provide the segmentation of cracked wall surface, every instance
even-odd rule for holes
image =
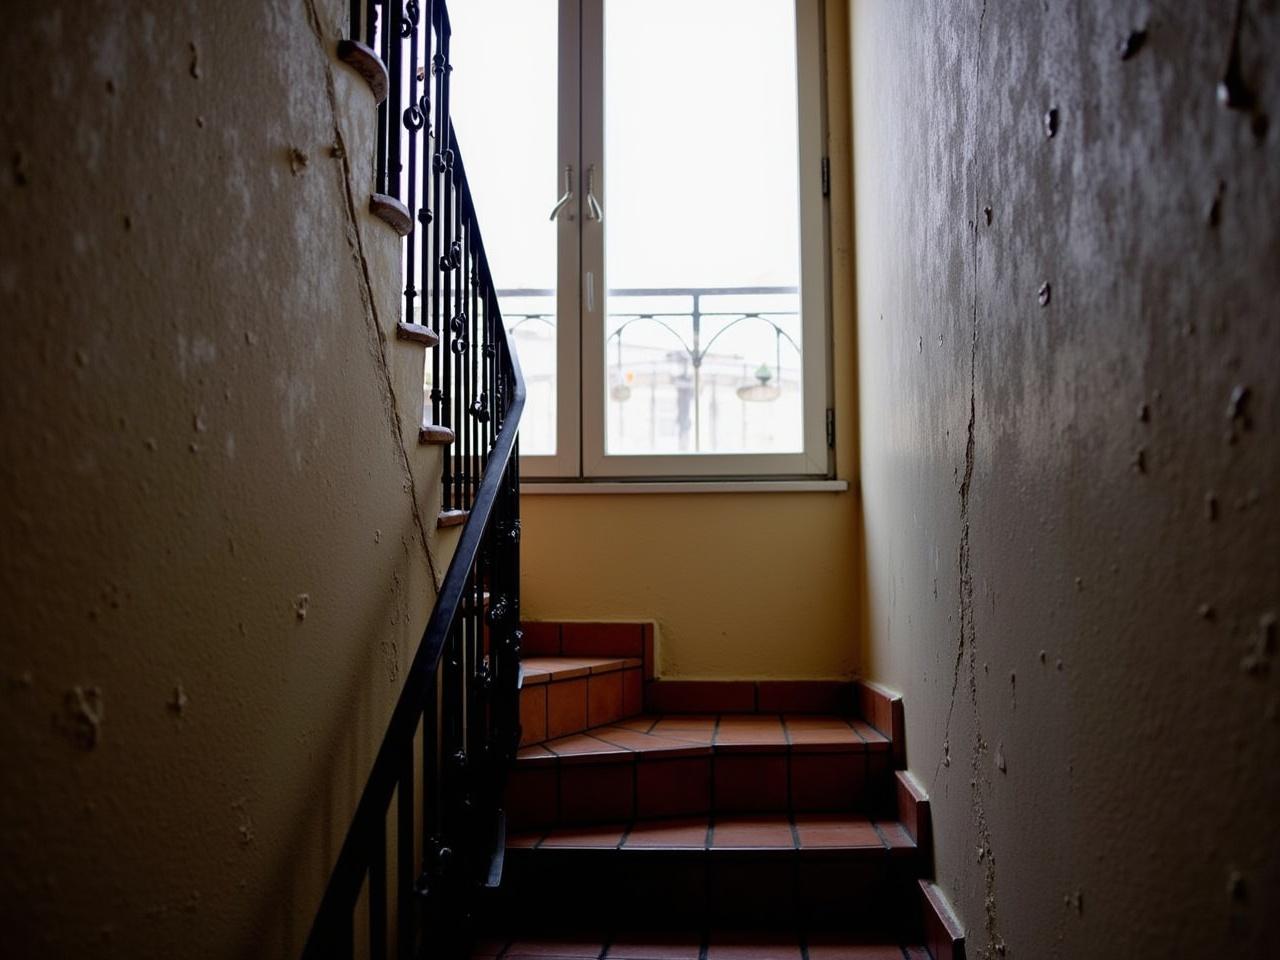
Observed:
[[[6,904],[5,955],[159,957],[296,956],[434,599],[435,512],[439,503],[439,454],[416,445],[422,383],[421,349],[397,343],[399,239],[365,211],[376,110],[368,87],[332,57],[347,7],[335,0],[202,4],[19,3],[0,45],[0,278],[5,346],[0,352],[0,771],[0,899]]]
[[[866,547],[865,673],[905,694],[908,762],[932,795],[939,881],[967,927],[971,955],[1020,957],[1271,956],[1280,915],[1280,667],[1273,665],[1280,594],[1280,155],[1280,5],[1271,0],[1185,6],[1144,2],[916,3],[862,0],[851,5],[860,428]]]

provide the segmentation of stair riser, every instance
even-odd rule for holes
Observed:
[[[628,669],[537,684],[527,684],[520,692],[522,746],[576,734],[597,726],[612,723],[641,713],[643,688],[642,667]]]
[[[892,856],[883,851],[830,852],[818,856],[787,853],[672,851],[618,853],[612,850],[545,851],[509,851],[500,902],[501,915],[529,920],[562,914],[571,903],[574,914],[602,924],[624,924],[637,918],[667,926],[757,925],[767,916],[769,927],[840,930],[855,924],[860,931],[900,934],[918,928],[917,864],[914,856]]]
[[[506,807],[513,829],[519,830],[562,823],[603,823],[650,817],[771,812],[855,811],[870,816],[883,816],[895,808],[888,751],[839,754],[777,753],[740,754],[730,753],[690,758],[648,759],[618,763],[565,763],[518,767],[510,778]]]

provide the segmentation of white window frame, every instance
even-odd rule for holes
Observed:
[[[557,312],[557,453],[553,456],[522,456],[522,474],[527,478],[569,480],[656,480],[823,478],[834,476],[834,456],[829,427],[831,400],[827,203],[824,186],[825,123],[823,21],[821,0],[795,0],[800,214],[803,450],[799,453],[606,455],[606,368],[604,333],[608,290],[604,237],[609,206],[604,151],[604,0],[560,0],[560,59],[559,178],[553,197],[563,190],[563,167],[572,164],[575,196],[559,220]],[[586,170],[594,165],[593,191],[607,214],[603,223],[586,219]]]

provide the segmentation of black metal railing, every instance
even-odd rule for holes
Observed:
[[[431,408],[435,423],[452,428],[456,438],[444,455],[444,510],[468,512],[455,551],[329,881],[305,947],[304,957],[353,957],[359,931],[374,958],[460,955],[472,899],[500,876],[504,834],[501,800],[505,779],[519,742],[519,488],[517,431],[525,400],[524,380],[503,324],[464,168],[449,118],[449,19],[443,2],[356,1],[351,8],[351,37],[377,50],[389,69],[390,90],[382,106],[375,155],[378,188],[404,201],[417,227],[404,238],[404,321],[428,326],[440,338],[430,360]]]

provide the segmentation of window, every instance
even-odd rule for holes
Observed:
[[[453,108],[507,325],[517,345],[530,389],[522,445],[524,475],[565,478],[817,476],[829,473],[825,216],[822,182],[821,50],[819,0],[470,0],[453,11]]]

